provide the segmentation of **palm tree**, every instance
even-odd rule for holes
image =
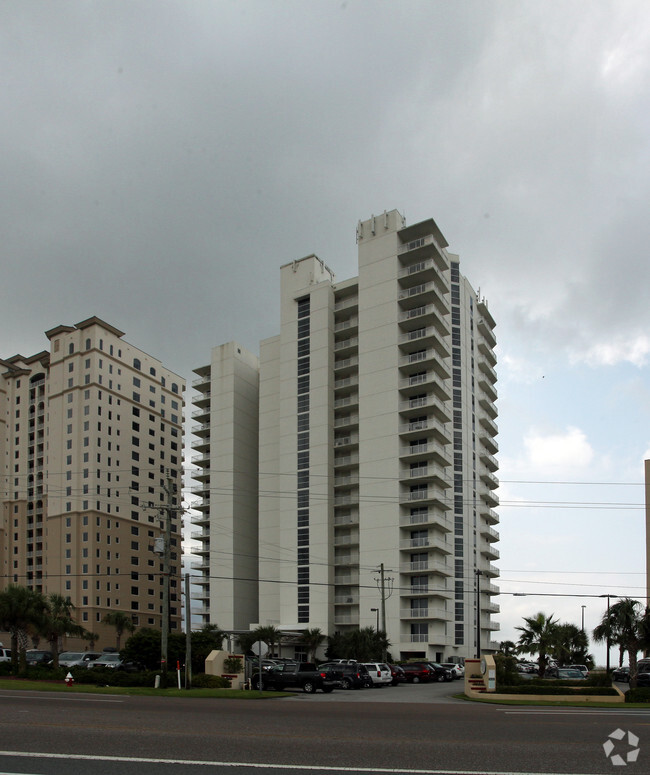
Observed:
[[[104,616],[102,623],[104,623],[114,627],[116,631],[116,647],[119,652],[120,649],[121,637],[124,631],[133,632],[135,627],[130,616],[120,611],[114,611]]]
[[[51,593],[47,599],[47,606],[42,631],[43,635],[47,638],[53,657],[54,667],[58,667],[59,647],[62,638],[67,635],[82,637],[85,631],[82,626],[73,621],[71,613],[74,607],[70,599],[59,594]]]
[[[557,624],[556,641],[552,650],[552,655],[560,665],[577,664],[585,664],[591,669],[594,665],[593,657],[588,652],[588,638],[586,633],[574,624],[570,623]]]
[[[307,648],[308,654],[308,662],[315,662],[316,652],[325,638],[325,636],[319,628],[314,628],[312,629],[306,629],[303,633],[301,640],[302,644]]]
[[[543,612],[539,612],[535,617],[524,617],[525,626],[514,628],[521,632],[517,645],[517,653],[538,654],[538,675],[543,678],[548,662],[548,656],[552,651],[555,644],[558,624],[557,619],[553,619],[553,615],[547,617]]]
[[[81,636],[83,639],[88,641],[91,651],[94,651],[95,648],[95,644],[99,637],[99,634],[91,631],[85,630]]]
[[[598,642],[607,641],[619,645],[621,652],[627,651],[629,663],[630,685],[633,689],[636,685],[637,665],[637,655],[639,650],[650,648],[650,608],[642,609],[640,602],[629,598],[624,598],[611,606],[593,632],[594,639]]]
[[[505,656],[514,656],[516,653],[516,645],[513,641],[507,640],[500,643],[500,647],[499,648],[501,653]]]
[[[9,585],[0,595],[0,627],[10,633],[11,639],[12,661],[14,668],[18,667],[18,673],[26,673],[26,651],[30,634],[41,631],[43,624],[46,607],[46,601],[42,594],[31,589],[17,585]]]

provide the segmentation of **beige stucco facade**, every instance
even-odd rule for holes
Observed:
[[[12,583],[71,598],[77,622],[98,635],[96,647],[115,645],[115,630],[101,623],[106,614],[115,611],[127,612],[136,626],[161,627],[161,558],[151,550],[161,533],[161,506],[168,504],[168,481],[178,490],[172,501],[179,506],[182,483],[184,381],[151,356],[123,340],[123,332],[95,317],[75,325],[60,325],[46,332],[51,347],[29,358],[17,354],[0,362],[0,449],[2,504],[0,523],[0,590]],[[181,510],[175,510],[172,523],[171,628],[181,627]]]

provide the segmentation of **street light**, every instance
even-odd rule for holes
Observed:
[[[376,614],[376,631],[379,632],[379,608],[370,608],[371,612],[375,612]]]
[[[481,569],[476,569],[476,642],[476,649],[477,659],[481,659],[481,648],[480,639],[481,631],[480,627],[481,621],[480,594],[480,577],[482,573]]]
[[[606,649],[607,653],[606,658],[606,667],[608,674],[610,669],[610,622],[609,618],[610,614],[610,599],[611,595],[608,593],[599,596],[603,598],[607,597],[607,628]]]
[[[581,606],[582,612],[582,620],[581,629],[584,634],[584,620],[585,610],[586,606],[584,605]]]

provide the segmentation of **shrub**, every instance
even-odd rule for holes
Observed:
[[[640,687],[642,688],[629,689],[625,694],[625,703],[650,703],[650,687]]]
[[[205,688],[212,689],[231,688],[231,682],[229,679],[219,676],[202,673],[200,673],[192,676],[192,688]]]
[[[224,669],[226,673],[233,674],[238,674],[243,671],[243,667],[241,658],[237,657],[229,657],[224,660]]]
[[[499,687],[499,692],[503,694],[540,695],[571,695],[582,696],[586,695],[595,696],[614,696],[618,693],[613,688],[599,687],[589,688],[584,686],[584,681],[580,686],[576,686],[576,682],[554,681],[552,685],[542,685],[529,681],[518,685]]]
[[[515,657],[497,653],[494,657],[496,669],[496,683],[498,687],[504,684],[511,685],[518,685],[522,680],[519,675],[516,668],[517,662]]]
[[[606,671],[595,671],[590,673],[586,683],[589,686],[612,687],[612,681],[611,674]]]

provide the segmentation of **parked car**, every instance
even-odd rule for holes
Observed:
[[[557,675],[556,677],[560,680],[586,680],[586,677],[583,672],[577,669],[567,668],[557,668]]]
[[[388,664],[389,669],[390,667],[392,679],[391,684],[393,685],[397,685],[402,682],[406,682],[406,677],[403,669],[400,665]]]
[[[36,665],[43,666],[51,664],[53,659],[53,655],[51,651],[34,649],[26,650],[26,661],[27,665],[36,666]]]
[[[637,687],[650,687],[650,672],[639,672],[637,675]]]
[[[392,684],[392,675],[389,666],[385,663],[363,663],[367,669],[372,681],[372,685],[376,687],[383,687]]]
[[[454,677],[450,669],[447,668],[438,663],[430,662],[429,665],[433,668],[435,676],[433,680],[441,681],[452,681]]]
[[[118,653],[104,653],[95,660],[88,663],[88,669],[102,669],[119,670],[129,672],[137,672],[139,669],[135,663],[129,661],[125,661],[121,659]]]
[[[59,665],[65,667],[88,667],[89,664],[103,655],[99,652],[62,652],[59,656]]]
[[[0,662],[10,662],[11,660],[11,650],[0,646]]]
[[[342,676],[338,669],[330,668],[319,669],[314,663],[305,663],[288,664],[282,663],[261,674],[262,689],[281,690],[287,688],[300,688],[306,693],[313,693],[320,689],[326,694],[341,686]],[[259,689],[260,675],[254,675],[251,680],[252,688]]]
[[[463,678],[465,673],[464,666],[458,663],[450,662],[446,662],[444,663],[440,663],[442,667],[449,669],[452,673],[453,678],[457,680]]]
[[[614,669],[612,673],[612,677],[614,681],[623,682],[629,682],[630,678],[629,667],[627,666],[623,666]]]
[[[573,669],[578,670],[583,674],[585,678],[589,678],[589,672],[588,668],[584,665],[576,664],[572,664],[574,665],[568,665],[567,668],[569,669]]]
[[[337,661],[333,661],[318,665],[318,670],[331,669],[341,673],[341,688],[348,689],[358,689],[372,687],[372,680],[365,665],[361,663],[349,663]]]
[[[408,682],[413,683],[428,682],[434,679],[434,671],[427,664],[419,663],[407,663],[402,665],[407,683]]]

